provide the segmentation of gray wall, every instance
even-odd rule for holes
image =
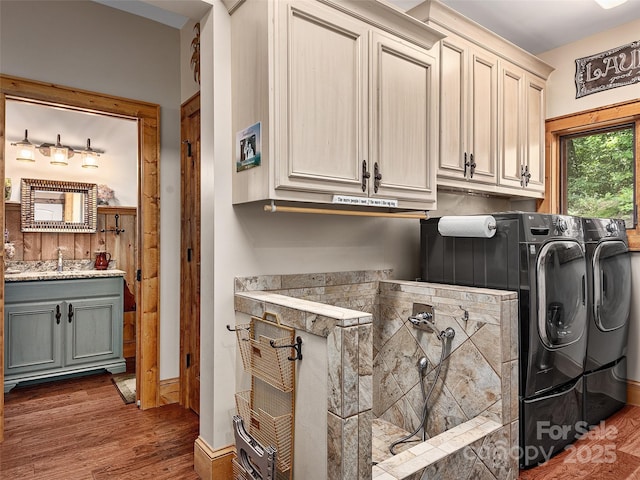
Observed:
[[[161,140],[160,163],[161,193],[161,273],[160,332],[161,344],[160,379],[173,378],[179,375],[179,263],[180,219],[180,68],[180,31],[91,1],[13,1],[1,0],[0,5],[0,71],[5,74],[155,103],[161,106],[160,136]],[[53,29],[58,25],[64,28]]]

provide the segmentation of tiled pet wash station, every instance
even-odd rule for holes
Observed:
[[[517,455],[510,454],[518,448],[517,297],[515,292],[418,282],[391,280],[392,272],[382,270],[236,278],[235,291],[236,327],[240,329],[238,345],[248,342],[261,363],[278,351],[285,371],[291,363],[294,377],[278,390],[263,382],[264,375],[251,366],[238,376],[236,403],[238,407],[236,445],[241,457],[255,455],[250,446],[252,437],[264,438],[266,429],[284,419],[279,438],[281,453],[261,448],[261,456],[250,458],[254,465],[272,469],[273,477],[312,480],[372,479],[379,480],[440,478],[460,480],[462,471],[467,479],[517,479],[518,471]],[[234,471],[235,478],[253,478],[241,468]],[[285,335],[272,345],[268,344],[279,331]],[[390,452],[393,443],[413,435],[410,442],[397,443]],[[297,348],[267,348],[290,344]],[[244,368],[239,353],[238,370]],[[284,453],[289,465],[278,458]]]

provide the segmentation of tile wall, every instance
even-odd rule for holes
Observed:
[[[424,354],[429,361],[426,385],[433,381],[441,352],[441,343],[434,334],[415,330],[407,320],[416,301],[434,306],[437,329],[453,328],[457,334],[446,348],[445,361],[430,402],[428,436],[433,437],[480,415],[503,426],[491,435],[500,437],[509,445],[517,445],[517,323],[517,299],[515,293],[413,282],[393,281],[389,270],[292,275],[278,275],[236,278],[236,311],[260,316],[264,310],[278,312],[286,325],[327,338],[328,375],[327,451],[329,479],[371,479],[371,426],[373,418],[380,418],[407,430],[414,430],[418,424],[422,402],[416,362]],[[517,478],[517,462],[493,451],[490,460],[473,468],[489,470],[495,479]],[[412,474],[409,478],[418,479],[433,469],[439,469],[439,478],[458,478],[456,469],[450,470],[453,476],[442,476],[444,466],[454,461],[450,456]]]
[[[426,356],[429,362],[426,373],[425,384],[428,392],[436,377],[437,366],[441,359],[442,343],[434,333],[418,330],[408,320],[415,302],[434,307],[434,317],[438,332],[450,327],[455,330],[455,338],[445,343],[445,354],[442,368],[428,404],[429,410],[427,431],[429,439],[480,416],[502,425],[491,437],[502,438],[499,451],[494,449],[488,464],[475,467],[488,470],[493,476],[484,478],[518,478],[517,460],[510,455],[513,446],[517,446],[518,402],[517,295],[512,292],[425,283],[394,281],[380,281],[378,314],[374,319],[373,355],[374,359],[373,378],[374,390],[373,415],[410,432],[416,429],[421,421],[423,401],[416,364],[421,356]],[[469,454],[475,451],[487,452],[487,446],[447,457],[428,468],[423,478],[460,479],[460,469],[445,467],[453,462],[477,460],[478,456]]]

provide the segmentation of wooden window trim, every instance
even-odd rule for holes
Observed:
[[[640,98],[630,101],[545,120],[545,165],[546,169],[545,188],[545,197],[538,207],[538,212],[549,213],[560,213],[561,201],[562,170],[560,165],[561,153],[560,136],[606,127],[623,123],[635,123],[636,138],[635,147],[635,166],[636,170],[635,183],[635,198],[637,211],[640,198]],[[636,229],[627,231],[630,250],[640,251],[640,225],[636,218]]]

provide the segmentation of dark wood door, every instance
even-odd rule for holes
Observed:
[[[200,182],[200,97],[198,93],[181,106],[181,197],[181,331],[180,348],[181,352],[180,369],[180,401],[187,408],[199,414],[200,396]]]

